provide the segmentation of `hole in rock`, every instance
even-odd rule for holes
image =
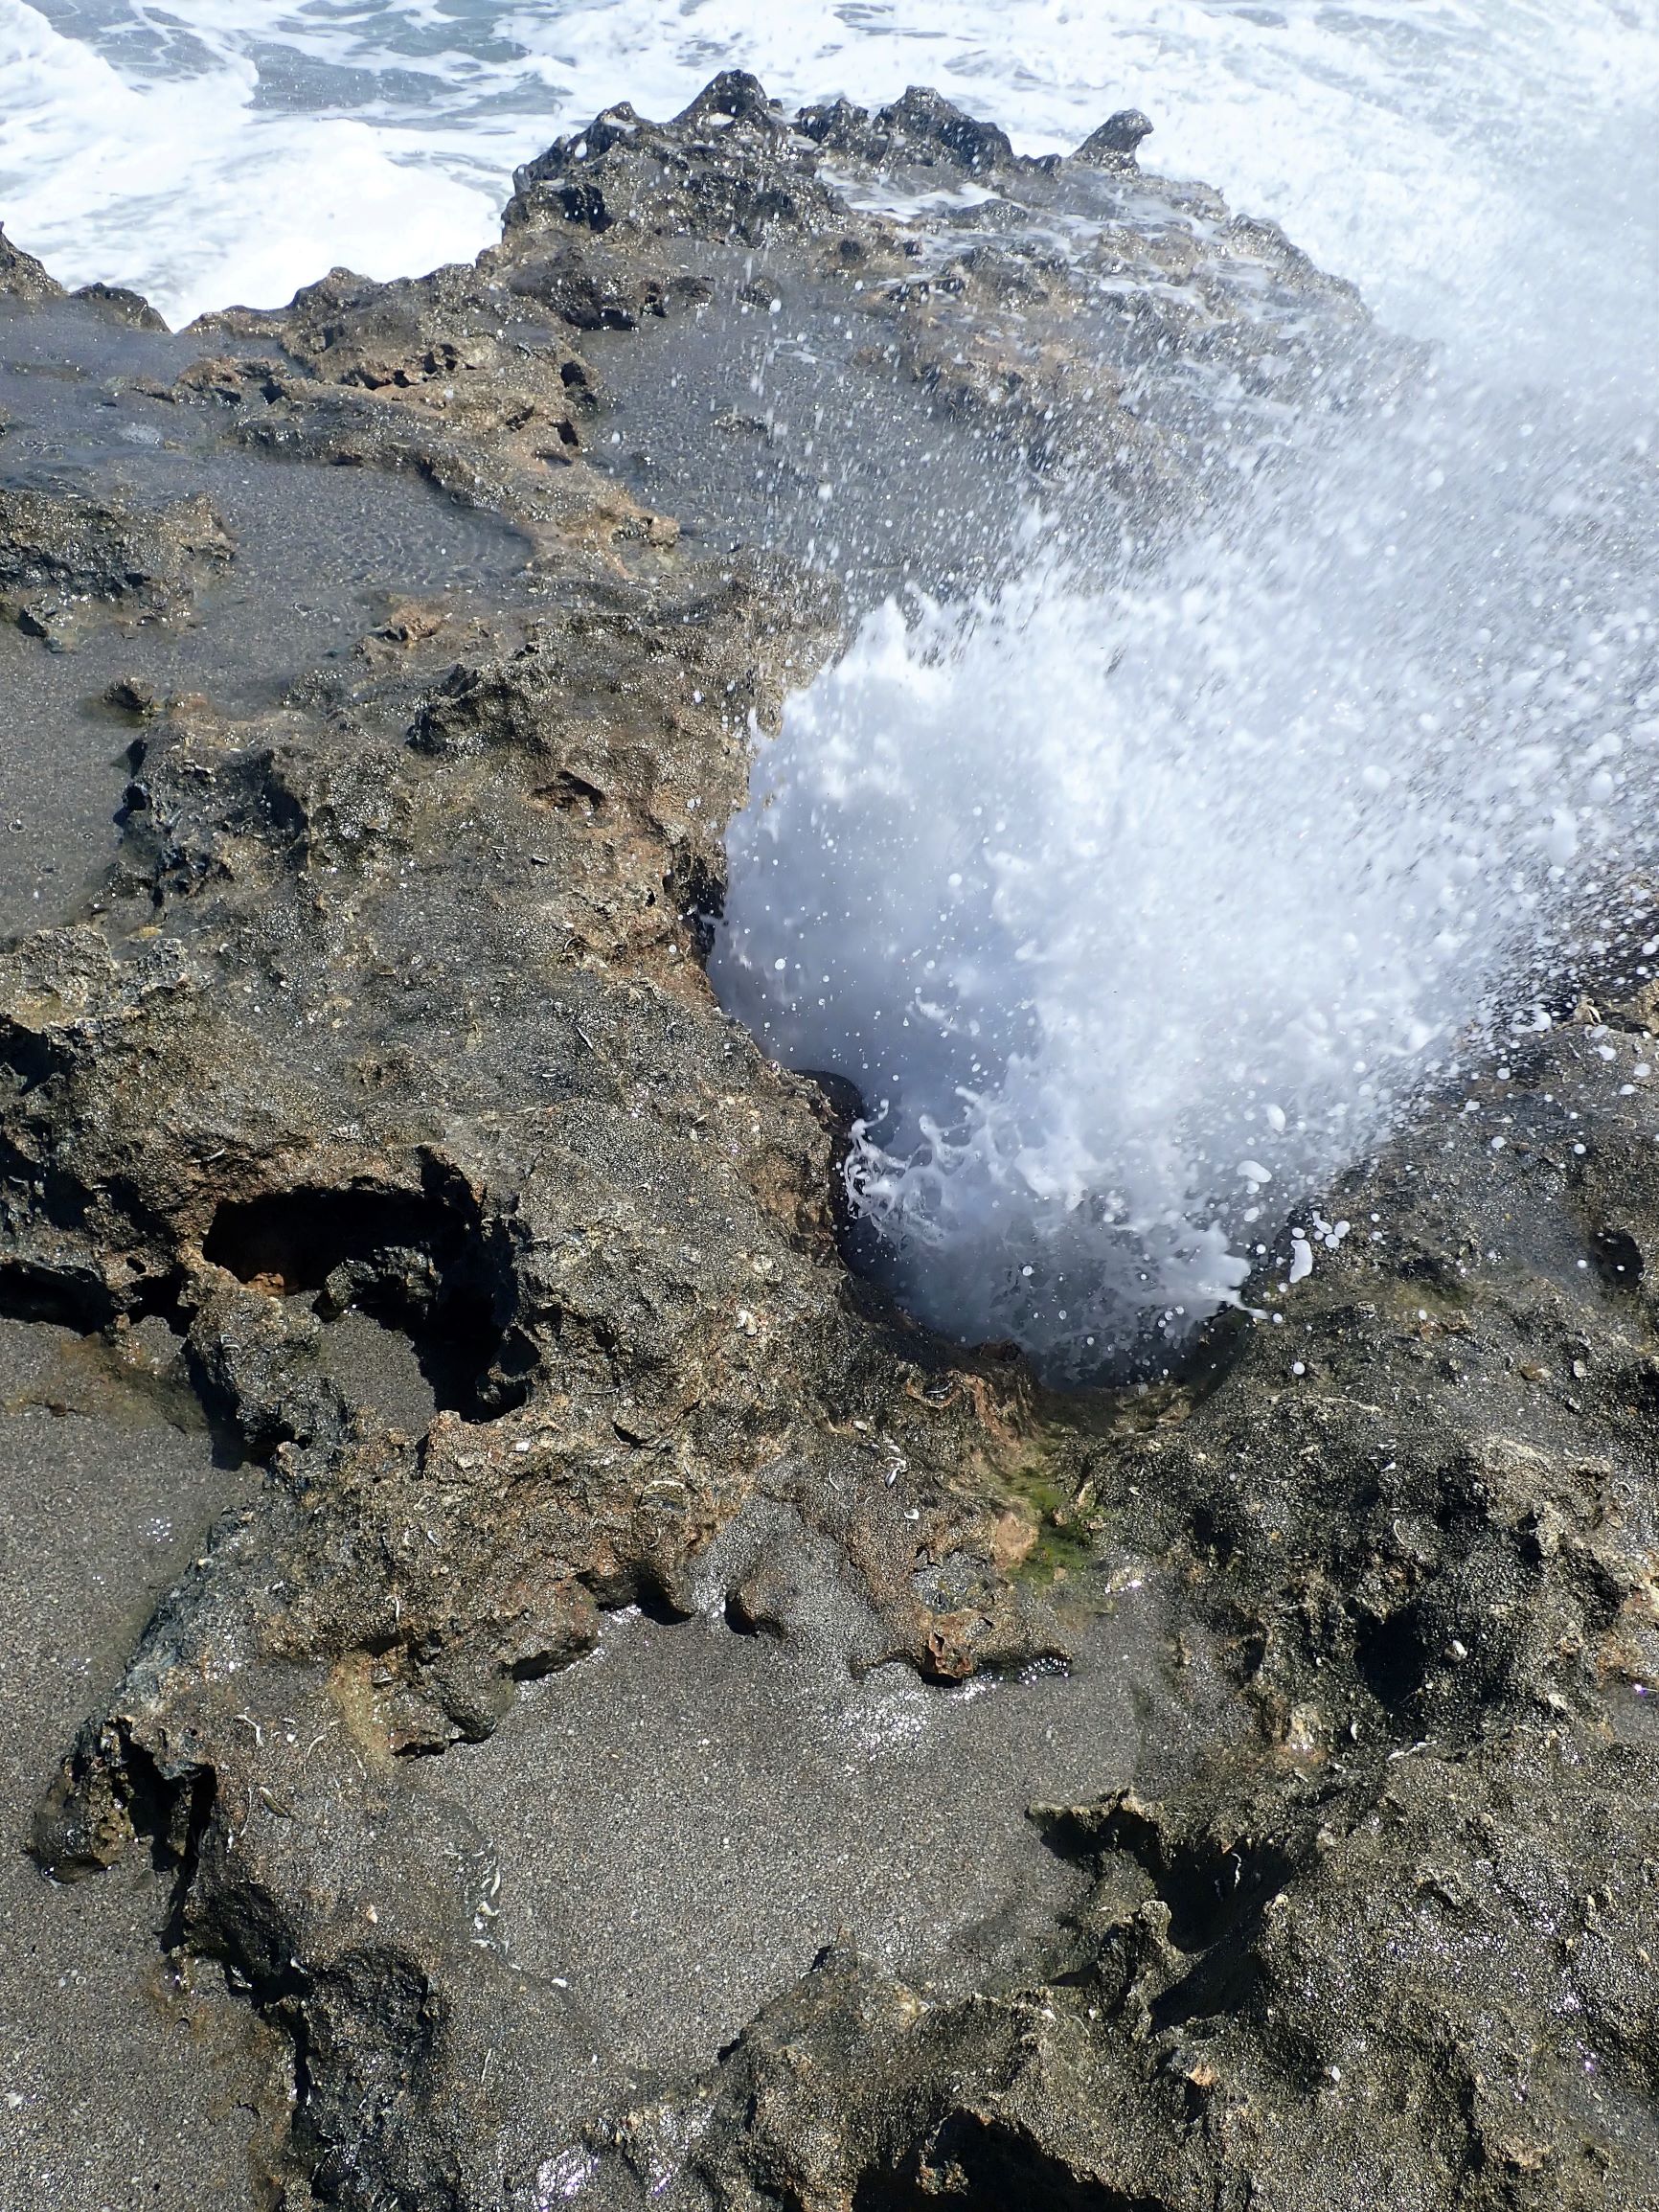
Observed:
[[[1592,1247],[1598,1271],[1608,1288],[1634,1292],[1640,1288],[1644,1273],[1644,1261],[1640,1247],[1630,1232],[1612,1226],[1605,1226],[1595,1237]]]
[[[1391,1713],[1401,1713],[1420,1690],[1430,1655],[1424,1644],[1422,1621],[1418,1608],[1407,1605],[1365,1627],[1358,1635],[1355,1655],[1361,1676],[1376,1699]]]
[[[203,1256],[247,1284],[280,1297],[307,1296],[342,1341],[328,1346],[326,1361],[345,1388],[413,1426],[424,1408],[420,1384],[402,1370],[395,1348],[376,1341],[375,1327],[406,1338],[433,1406],[476,1419],[492,1418],[519,1401],[524,1385],[501,1374],[504,1331],[500,1309],[510,1293],[510,1282],[492,1277],[488,1241],[466,1203],[435,1180],[422,1194],[371,1189],[303,1189],[221,1203],[203,1246]]]
[[[48,1323],[78,1332],[95,1332],[105,1328],[114,1320],[115,1303],[106,1286],[90,1277],[80,1280],[45,1273],[23,1265],[0,1266],[0,1318],[21,1322]]]
[[[1170,1911],[1170,1938],[1178,1949],[1196,1955],[1226,1940],[1242,1921],[1260,1909],[1264,1900],[1283,1889],[1295,1872],[1295,1861],[1276,1841],[1242,1836],[1227,1848],[1206,1838],[1193,1844],[1168,1836],[1159,1818],[1131,1803],[1121,1807],[1102,1824],[1063,1814],[1044,1816],[1043,1831],[1051,1848],[1063,1857],[1099,1859],[1103,1853],[1120,1852],[1143,1869]]]
[[[899,2174],[870,2172],[859,2180],[852,2198],[853,2212],[927,2212],[943,2203],[955,2212],[1008,2212],[1014,2206],[1041,2207],[1043,2212],[1159,2212],[1159,2200],[1128,2194],[1079,2177],[1013,2125],[961,2111],[950,2116],[930,2139],[927,2152]]]

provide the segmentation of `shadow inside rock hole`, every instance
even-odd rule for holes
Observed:
[[[961,2212],[1011,2212],[1013,2206],[1041,2207],[1043,2212],[1159,2212],[1160,2200],[1129,2194],[1077,2175],[1062,2160],[1038,2146],[1015,2125],[968,2111],[955,2112],[932,2134],[925,2152],[913,2155],[898,2173],[868,2171],[852,2192],[852,2212],[920,2212],[943,2201]]]
[[[511,1270],[466,1208],[443,1187],[411,1192],[381,1189],[307,1187],[220,1203],[203,1246],[203,1256],[250,1286],[283,1298],[305,1297],[324,1323],[338,1324],[354,1312],[407,1339],[437,1411],[453,1410],[468,1421],[491,1420],[524,1402],[529,1382],[503,1368]]]

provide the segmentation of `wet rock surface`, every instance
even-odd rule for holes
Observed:
[[[1023,514],[1086,484],[1079,538],[1156,537],[1226,492],[1222,429],[1339,408],[1414,368],[1276,233],[1136,166],[1143,117],[1113,117],[1074,161],[1031,163],[935,96],[785,118],[748,78],[724,77],[667,126],[618,107],[521,171],[501,243],[469,267],[384,287],[338,271],[277,315],[230,310],[174,339],[107,295],[65,302],[36,263],[0,246],[0,509],[20,762],[80,764],[80,801],[14,769],[18,831],[65,889],[15,873],[0,966],[0,1297],[17,1339],[106,1364],[159,1330],[205,1461],[143,1444],[135,1467],[223,1516],[175,1561],[124,1665],[49,1682],[7,1722],[40,1757],[33,1851],[8,1874],[13,1922],[67,1946],[66,1907],[160,1865],[154,1953],[284,2054],[284,2095],[226,2134],[283,2204],[1083,2207],[1641,2205],[1657,2169],[1651,1954],[1658,1936],[1650,1243],[1659,1230],[1647,977],[1619,970],[1459,1114],[1435,1113],[1382,1161],[1296,1225],[1317,1264],[1291,1287],[1289,1232],[1178,1383],[1046,1396],[1012,1358],[931,1339],[847,1269],[831,1200],[844,1123],[829,1087],[774,1067],[715,1004],[701,966],[752,741],[897,577],[952,588],[993,580]],[[207,1437],[254,1478],[209,1503]]]

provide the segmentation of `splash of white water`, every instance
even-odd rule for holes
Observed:
[[[1487,387],[1354,435],[1154,578],[1035,573],[995,607],[875,619],[841,669],[795,706],[738,832],[723,987],[788,1057],[839,1066],[891,1105],[861,1157],[866,1194],[886,1220],[913,1302],[950,1327],[1021,1334],[1063,1364],[1151,1311],[1213,1298],[1236,1277],[1261,1211],[1361,1152],[1498,987],[1556,960],[1550,935],[1602,900],[1613,858],[1648,859],[1643,764],[1656,709],[1644,584],[1655,540],[1650,430],[1659,375],[1659,0],[842,0],[811,11],[735,0],[0,0],[0,215],[66,278],[133,281],[177,318],[236,296],[267,306],[342,259],[379,276],[414,272],[489,242],[511,164],[620,94],[665,115],[718,66],[753,67],[781,98],[886,99],[919,80],[1000,121],[1026,152],[1072,145],[1116,105],[1152,114],[1151,166],[1208,178],[1362,287],[1375,307]]]
[[[1354,427],[1151,574],[1088,581],[1041,563],[992,604],[880,609],[838,666],[793,702],[731,839],[733,886],[715,969],[718,989],[782,1060],[853,1079],[871,1109],[851,1167],[854,1196],[884,1232],[902,1296],[921,1316],[963,1337],[1014,1336],[1060,1374],[1099,1365],[1160,1326],[1172,1335],[1238,1288],[1258,1236],[1376,1141],[1414,1091],[1493,1018],[1543,1021],[1529,990],[1560,977],[1563,931],[1644,849],[1659,734],[1659,580],[1646,572],[1659,487],[1640,442],[1586,446],[1560,412],[1429,383],[1413,407]]]

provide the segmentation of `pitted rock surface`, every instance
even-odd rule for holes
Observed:
[[[300,2206],[1064,2207],[1640,2206],[1659,2172],[1651,1959],[1659,1935],[1651,1243],[1659,1232],[1654,1111],[1624,1073],[1659,1019],[1634,969],[1562,1015],[1481,1116],[1433,1116],[1325,1204],[1359,1227],[1289,1288],[1287,1237],[1176,1382],[1051,1396],[1009,1354],[932,1339],[848,1269],[835,1207],[843,1094],[775,1066],[716,1007],[702,968],[752,744],[897,576],[946,588],[993,577],[1020,513],[1064,495],[1088,538],[1158,537],[1225,492],[1218,428],[1384,393],[1417,367],[1276,232],[1137,167],[1144,117],[1118,114],[1072,160],[1034,162],[932,93],[788,116],[734,74],[665,125],[617,106],[520,171],[501,242],[471,266],[384,286],[338,270],[275,315],[230,308],[173,341],[106,297],[66,304],[38,265],[0,243],[1,336],[61,313],[150,444],[284,484],[344,468],[515,549],[492,583],[444,572],[324,612],[332,629],[260,696],[146,673],[170,628],[213,620],[231,541],[212,508],[137,501],[87,408],[77,481],[0,482],[0,572],[61,696],[113,635],[133,665],[103,699],[123,754],[119,849],[94,898],[0,956],[0,1294],[9,1314],[103,1340],[165,1321],[222,1455],[261,1471],[158,1606],[112,1693],[84,1717],[34,1824],[42,1865],[90,1879],[145,1841],[177,1877],[170,1945],[224,1976],[292,2049],[293,2097],[271,2184]],[[752,2007],[739,1906],[709,1920],[714,1982],[754,2017],[660,2062],[625,2033],[664,1910],[682,1964],[727,1837],[664,1808],[665,1894],[586,1945],[587,1982],[530,1950],[541,1793],[571,1784],[641,1824],[651,1762],[694,1794],[698,1727],[732,1796],[734,1853],[788,1830],[806,1893],[766,1892],[781,1961],[822,1934],[819,1960]],[[834,1866],[908,1786],[907,1829],[961,1855],[950,1937],[881,1940],[903,1913]],[[986,1792],[987,1851],[965,1849],[943,1758],[811,1774],[829,1731],[874,1723],[852,1685],[902,1683],[880,1726],[942,1730]],[[667,1638],[607,1707],[616,1616]],[[820,1928],[811,1868],[867,1933]],[[735,1685],[719,1748],[704,1676]]]

